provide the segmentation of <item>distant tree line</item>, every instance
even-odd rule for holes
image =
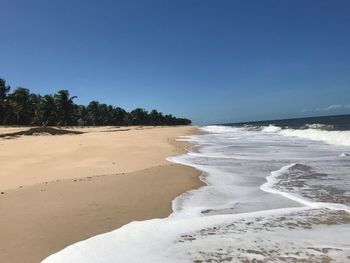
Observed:
[[[149,112],[141,108],[137,108],[129,112],[119,107],[116,107],[95,101],[91,101],[87,106],[83,105],[78,105],[74,103],[75,96],[70,96],[69,90],[61,90],[54,94],[42,95],[31,93],[28,89],[21,87],[16,88],[12,93],[10,87],[6,84],[5,80],[0,78],[0,125],[23,125],[68,126],[78,125],[82,126],[125,125],[187,125],[191,124],[191,120],[183,118],[177,118],[171,115],[164,115],[156,110],[153,110]]]

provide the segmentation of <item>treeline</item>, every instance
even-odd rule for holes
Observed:
[[[95,101],[91,101],[87,106],[83,105],[78,105],[74,103],[75,96],[70,96],[69,90],[59,90],[56,94],[40,95],[32,93],[27,88],[18,87],[12,93],[10,86],[7,86],[5,80],[0,79],[0,125],[28,125],[51,126],[70,126],[77,125],[81,126],[126,125],[188,125],[192,123],[189,119],[181,118],[177,118],[171,115],[164,115],[156,110],[149,112],[141,108],[137,108],[129,112],[119,107],[116,107]]]

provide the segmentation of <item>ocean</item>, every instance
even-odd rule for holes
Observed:
[[[227,124],[223,124],[226,126],[242,127],[243,126],[253,126],[260,127],[272,125],[277,126],[282,128],[301,129],[313,128],[325,130],[336,130],[343,131],[350,130],[350,114],[345,115],[326,116],[316,117],[296,118],[292,119],[272,120],[266,121],[246,122]]]
[[[187,192],[173,200],[173,212],[168,218],[143,221],[130,223],[114,231],[79,242],[47,258],[44,263],[72,262],[76,263],[133,262],[151,263],[162,262],[193,262],[197,263],[216,262],[350,262],[350,115],[337,116],[206,126],[201,127],[205,134],[182,137],[178,140],[190,141],[196,144],[187,154],[169,158],[169,161],[195,167],[203,172],[201,178],[207,185]]]

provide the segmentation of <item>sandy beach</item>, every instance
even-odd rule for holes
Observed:
[[[8,137],[0,139],[0,211],[1,238],[0,243],[0,262],[16,263],[21,262],[37,262],[71,244],[98,234],[113,230],[131,221],[165,217],[171,213],[171,201],[180,194],[188,190],[202,185],[199,179],[199,172],[192,168],[168,162],[166,157],[184,153],[189,143],[174,141],[178,136],[196,133],[197,129],[191,126],[183,127],[124,127],[70,128],[84,133],[77,135],[63,135],[57,136],[47,135]],[[11,128],[0,128],[0,135],[22,130]]]

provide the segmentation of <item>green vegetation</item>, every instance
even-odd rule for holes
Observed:
[[[171,115],[164,115],[156,110],[149,112],[143,109],[138,108],[128,112],[121,108],[99,103],[95,101],[90,102],[87,106],[74,104],[75,95],[71,97],[68,90],[61,90],[53,95],[49,94],[43,96],[31,93],[28,89],[19,87],[11,93],[10,88],[3,79],[0,78],[0,125],[28,125],[51,126],[69,126],[74,125],[87,126],[120,125],[188,125],[192,123],[189,119],[181,118],[177,118]]]

